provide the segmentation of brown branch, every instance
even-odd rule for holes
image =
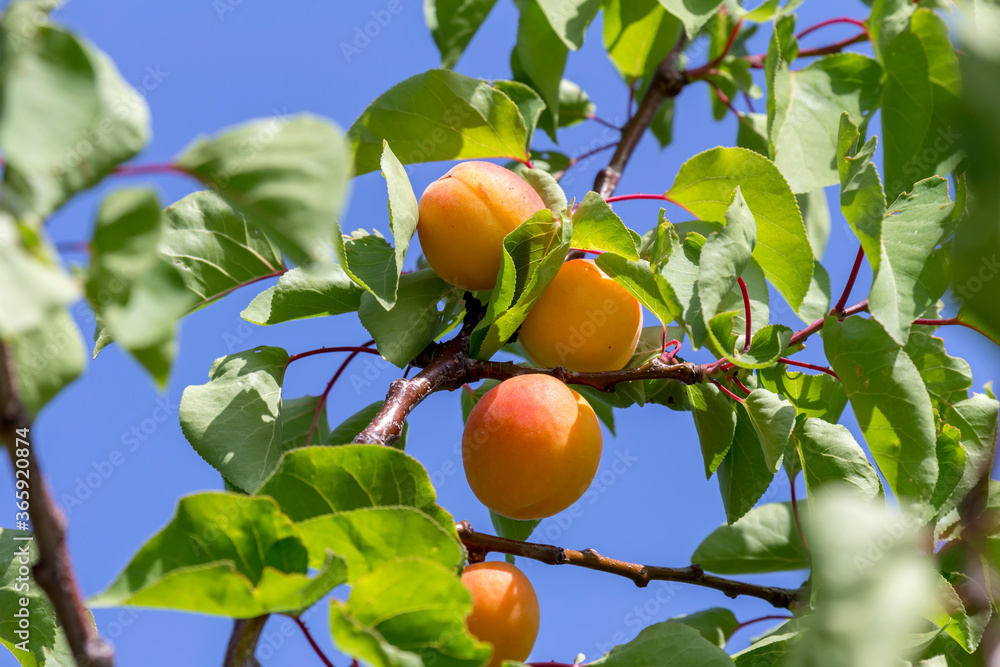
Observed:
[[[632,154],[664,102],[677,96],[688,81],[683,71],[678,68],[678,59],[686,44],[686,38],[682,35],[671,51],[655,70],[646,93],[643,97],[635,114],[623,127],[620,142],[608,166],[597,175],[593,189],[603,197],[608,197],[613,193]]]
[[[580,551],[551,545],[519,541],[476,532],[466,520],[455,525],[459,535],[470,555],[470,561],[480,560],[491,552],[501,553],[528,558],[552,565],[572,565],[617,575],[630,579],[639,587],[645,587],[652,581],[674,581],[718,590],[731,598],[742,596],[756,597],[769,603],[776,608],[788,608],[798,600],[804,589],[795,590],[759,585],[706,574],[698,564],[677,568],[636,564],[602,556],[592,549]]]
[[[88,613],[75,579],[65,541],[66,531],[66,518],[53,500],[34,451],[35,444],[30,437],[20,437],[18,429],[31,430],[31,418],[21,401],[12,352],[9,346],[0,344],[0,439],[6,445],[14,470],[23,469],[27,471],[30,493],[28,509],[39,559],[33,567],[33,580],[45,592],[51,603],[77,664],[89,667],[112,667],[114,660],[113,648],[99,636]],[[18,468],[19,460],[27,460],[27,468]],[[17,456],[26,450],[27,456]]]
[[[268,615],[247,619],[235,619],[234,625],[224,658],[223,667],[261,667],[255,656],[255,649],[266,623]]]

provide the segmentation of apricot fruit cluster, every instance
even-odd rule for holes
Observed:
[[[602,433],[595,412],[583,397],[558,380],[548,375],[530,374],[508,379],[486,393],[473,408],[467,420],[462,441],[464,468],[470,487],[481,502],[496,513],[517,520],[539,519],[551,516],[567,508],[580,498],[590,485],[598,469],[602,448]]]
[[[524,661],[528,657],[537,637],[540,618],[539,602],[529,579],[516,567],[506,562],[491,562],[470,563],[463,571],[462,582],[472,595],[473,605],[472,611],[467,620],[469,631],[480,640],[492,644],[493,652],[489,667],[500,667],[504,660]]]

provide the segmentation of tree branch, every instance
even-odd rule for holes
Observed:
[[[34,451],[34,444],[30,437],[20,437],[18,429],[31,429],[31,418],[21,402],[12,352],[9,346],[0,344],[0,437],[9,453],[13,469],[27,470],[30,493],[28,509],[39,559],[33,568],[34,581],[45,592],[51,603],[77,664],[89,667],[112,667],[114,660],[113,648],[99,636],[88,613],[75,579],[65,541],[66,527],[65,517],[53,500]],[[27,460],[27,468],[18,468],[19,460]],[[15,450],[27,450],[27,456],[19,456]]]
[[[698,564],[677,568],[635,564],[602,556],[592,549],[578,551],[557,546],[519,541],[476,532],[466,520],[456,525],[459,536],[469,552],[471,562],[481,560],[490,552],[502,553],[528,558],[552,565],[573,565],[617,575],[630,579],[639,587],[645,587],[652,581],[675,581],[718,590],[732,599],[742,595],[759,598],[778,608],[788,608],[797,601],[803,589],[795,590],[758,585],[706,574]]]
[[[678,67],[678,59],[686,44],[686,37],[682,35],[671,51],[655,70],[646,93],[643,97],[635,114],[623,127],[620,142],[608,166],[598,174],[595,180],[593,190],[606,198],[614,192],[625,168],[639,142],[653,121],[662,104],[667,100],[676,97],[687,83],[687,77]]]
[[[234,625],[224,658],[223,667],[261,667],[255,656],[255,649],[266,623],[268,615],[247,619],[235,619]]]

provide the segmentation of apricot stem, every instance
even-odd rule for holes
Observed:
[[[745,312],[745,340],[743,352],[744,354],[748,352],[751,346],[752,334],[752,319],[750,301],[747,286],[742,277],[737,278],[740,287],[743,299]]]
[[[323,391],[317,402],[312,421],[306,437],[305,446],[309,446],[317,425],[324,406],[332,389],[351,361],[361,353],[359,350],[355,350],[343,361]],[[368,348],[374,344],[374,340],[370,340],[359,346],[362,348]]]
[[[842,313],[858,276],[861,264],[865,255],[863,245],[859,249],[849,277],[842,294],[832,312],[839,314]]]
[[[526,542],[476,532],[466,520],[455,525],[458,535],[468,550],[483,553],[495,552],[524,557],[551,565],[571,565],[613,574],[630,579],[640,588],[645,587],[652,581],[673,581],[719,590],[732,599],[742,595],[759,598],[778,608],[789,608],[803,592],[804,587],[796,590],[760,585],[706,574],[699,564],[694,564],[682,567],[670,567],[636,564],[603,556],[592,549],[576,550],[545,544]]]
[[[306,639],[325,667],[334,667],[333,663],[329,660],[317,643],[308,628],[302,620],[296,616],[291,616],[292,619],[300,629]]]

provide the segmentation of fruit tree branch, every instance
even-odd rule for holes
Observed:
[[[112,667],[114,660],[113,648],[99,636],[88,612],[75,579],[65,541],[67,520],[53,500],[34,451],[34,443],[28,433],[31,427],[31,418],[21,401],[12,352],[9,346],[0,344],[0,437],[9,453],[13,469],[27,471],[30,496],[25,496],[39,558],[33,568],[33,580],[45,592],[51,603],[77,664],[89,667]],[[19,464],[26,460],[26,468]]]
[[[266,623],[268,615],[247,619],[235,619],[233,628],[224,658],[223,667],[261,667],[255,656],[255,649]]]
[[[684,73],[678,66],[678,59],[686,44],[686,38],[682,35],[671,51],[655,70],[646,93],[643,97],[636,112],[623,127],[620,142],[607,167],[598,173],[594,185],[593,190],[606,198],[612,194],[616,188],[622,173],[637,145],[653,121],[663,103],[679,94],[688,81]]]
[[[698,564],[677,568],[636,564],[602,556],[591,548],[581,551],[550,545],[519,541],[476,532],[466,520],[456,525],[459,536],[470,555],[470,561],[480,560],[491,552],[501,553],[528,558],[552,565],[573,565],[617,575],[630,579],[639,587],[645,587],[652,581],[671,581],[691,584],[720,591],[729,597],[748,596],[763,600],[778,608],[788,608],[797,601],[802,589],[796,590],[758,585],[706,574]]]

